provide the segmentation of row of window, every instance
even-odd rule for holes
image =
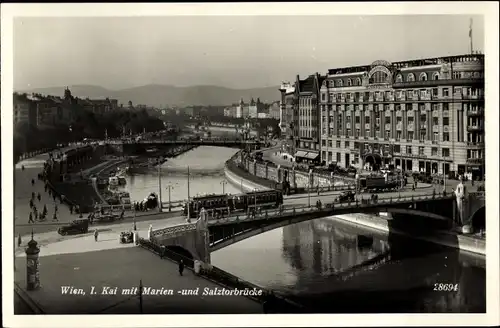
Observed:
[[[362,96],[363,101],[372,101],[373,99],[376,101],[392,101],[395,96],[397,101],[405,97],[409,99],[423,99],[431,97],[439,97],[439,88],[432,88],[430,89],[418,89],[414,90],[410,89],[406,90],[390,91],[358,92],[336,93],[330,93],[329,102],[341,102],[345,100],[349,101],[351,100],[358,102]],[[472,87],[459,87],[457,86],[452,89],[455,97],[463,96],[464,97],[477,97],[483,95],[483,89]],[[451,88],[447,87],[442,88],[442,97],[449,97],[450,95]],[[322,92],[321,97],[322,102],[326,102],[327,94]]]
[[[453,79],[483,78],[485,73],[477,71],[462,71],[460,72],[453,72]],[[382,72],[376,72],[372,77],[372,83],[381,83],[386,82],[387,76]],[[362,81],[360,77],[354,79],[348,78],[347,81],[346,86],[362,86]],[[416,76],[413,72],[406,75],[406,82],[416,82]],[[426,81],[429,79],[429,75],[425,72],[423,72],[418,75],[418,81]],[[335,87],[343,87],[344,83],[342,79],[338,79],[331,83]],[[403,83],[403,75],[398,73],[394,81],[397,83]],[[440,80],[440,73],[434,72],[431,77],[432,80]]]
[[[338,114],[336,122],[340,126],[343,122],[350,123],[352,116],[350,115],[346,115],[344,121],[342,114]],[[426,124],[427,120],[427,115],[424,113],[420,113],[418,117],[421,124]],[[380,125],[381,121],[380,112],[374,114],[374,116],[376,125]],[[448,115],[443,115],[442,120],[444,126],[448,126],[450,121]],[[355,114],[354,119],[354,123],[361,124],[361,116]],[[433,125],[439,125],[439,117],[432,116]],[[385,124],[391,124],[391,116],[384,116],[385,120],[384,119]],[[365,116],[364,124],[370,124],[371,120],[371,116]],[[407,117],[408,124],[413,123],[415,118],[412,115]],[[396,124],[402,123],[402,116],[396,116]],[[335,123],[334,120],[333,115],[330,115],[329,123]],[[322,116],[322,120],[323,124],[327,124],[326,116]],[[481,120],[478,118],[474,118],[476,120],[479,122]],[[469,117],[471,121],[473,118]]]
[[[421,130],[418,134],[414,131],[410,130],[406,131],[402,131],[398,130],[395,134],[395,139],[398,140],[402,139],[411,140],[419,140],[423,142],[427,140],[428,135],[427,130]],[[364,137],[368,137],[383,138],[387,139],[391,138],[391,132],[386,130],[383,134],[380,130],[375,130],[372,136],[371,134],[371,130],[366,128],[363,136],[360,129],[356,129],[352,131],[355,134],[351,135],[351,130],[347,128],[346,132],[346,136],[351,136],[355,138]],[[450,142],[450,132],[443,132],[441,141],[446,142]],[[322,129],[323,135],[328,135],[332,136],[334,131],[330,128],[331,129]],[[439,142],[439,132],[433,132],[432,137],[432,141]],[[337,133],[337,137],[341,135],[340,133]],[[419,139],[415,138],[420,135]],[[330,145],[331,148],[331,142]]]

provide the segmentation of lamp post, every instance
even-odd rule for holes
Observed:
[[[187,191],[188,195],[187,204],[187,220],[189,224],[191,222],[190,213],[190,170],[188,165],[187,170]]]
[[[158,210],[161,214],[162,210],[162,194],[161,177],[161,161],[159,157],[158,160],[158,183],[159,193],[158,198],[159,196],[158,203]]]
[[[175,189],[174,186],[175,185],[177,184],[172,184],[172,182],[169,182],[169,184],[167,184],[168,196],[168,205],[169,203],[168,208],[170,213],[171,211],[171,190]]]
[[[225,186],[227,183],[227,181],[226,180],[222,180],[220,183],[222,186],[222,194],[225,194]]]
[[[309,179],[308,183],[309,181],[308,188],[308,206],[311,207],[311,193],[310,195],[311,187],[311,177],[309,174]]]
[[[136,231],[137,231],[136,220],[136,209],[134,205],[134,209],[133,224],[133,230]]]
[[[258,189],[256,188],[253,189],[254,193],[254,212],[256,216],[257,213],[257,193]]]

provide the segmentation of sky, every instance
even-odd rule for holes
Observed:
[[[14,17],[14,90],[73,85],[95,85],[114,90],[150,84],[163,84],[180,86],[215,85],[239,89],[279,85],[283,81],[294,81],[296,75],[305,76],[317,72],[325,74],[329,68],[363,65],[368,65],[376,60],[396,61],[464,54],[470,52],[469,29],[470,19],[473,18],[473,43],[476,50],[484,51],[484,22],[482,16],[461,15],[368,16],[198,16],[144,17]]]

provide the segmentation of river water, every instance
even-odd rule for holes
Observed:
[[[461,252],[457,250],[355,226],[335,218],[322,218],[273,230],[242,241],[215,252],[211,256],[213,264],[257,285],[283,293],[314,305],[318,312],[367,313],[415,312],[419,313],[464,312],[485,312],[485,262],[483,258]],[[222,192],[224,162],[238,150],[215,147],[199,147],[165,163],[161,169],[164,202],[168,199],[167,184],[173,185],[171,200],[187,199],[187,166],[190,168],[190,195]],[[133,201],[140,201],[153,192],[158,192],[158,171],[143,174],[137,174],[127,177],[127,188]],[[435,283],[450,284],[458,291],[434,291]],[[227,184],[224,191],[231,193],[241,192],[238,187]]]

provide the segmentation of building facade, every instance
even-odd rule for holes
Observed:
[[[279,101],[275,101],[270,104],[268,110],[268,117],[271,118],[278,120],[280,120],[280,103]]]
[[[352,165],[359,168],[367,166],[393,165],[404,170],[446,174],[453,172],[460,174],[470,172],[477,177],[484,175],[484,55],[475,54],[390,63],[386,61],[374,61],[372,65],[334,69],[330,69],[321,87],[321,159],[327,163],[336,163],[345,167]]]
[[[236,117],[239,118],[248,118],[249,114],[249,105],[244,103],[243,99],[241,99],[239,103],[236,107]]]
[[[295,86],[288,82],[283,82],[281,85],[279,90],[281,94],[280,109],[280,127],[283,139],[282,146],[282,151],[283,151],[289,154],[293,154],[295,153],[294,126],[294,108]]]
[[[35,120],[34,121],[35,115],[35,110],[32,102],[26,97],[19,95],[14,95],[14,107],[13,118],[14,124],[19,124],[24,122],[34,124]]]
[[[302,80],[297,75],[294,94],[294,113],[293,117],[294,121],[294,127],[293,131],[295,144],[295,150],[294,155],[296,161],[306,160],[307,161],[318,161],[320,157],[320,102],[319,100],[320,88],[325,78],[317,73]]]
[[[229,117],[236,117],[236,105],[235,105],[231,107],[224,108],[224,116]]]
[[[257,102],[255,102],[253,98],[252,98],[249,105],[248,110],[248,116],[251,118],[258,118],[258,107]]]

